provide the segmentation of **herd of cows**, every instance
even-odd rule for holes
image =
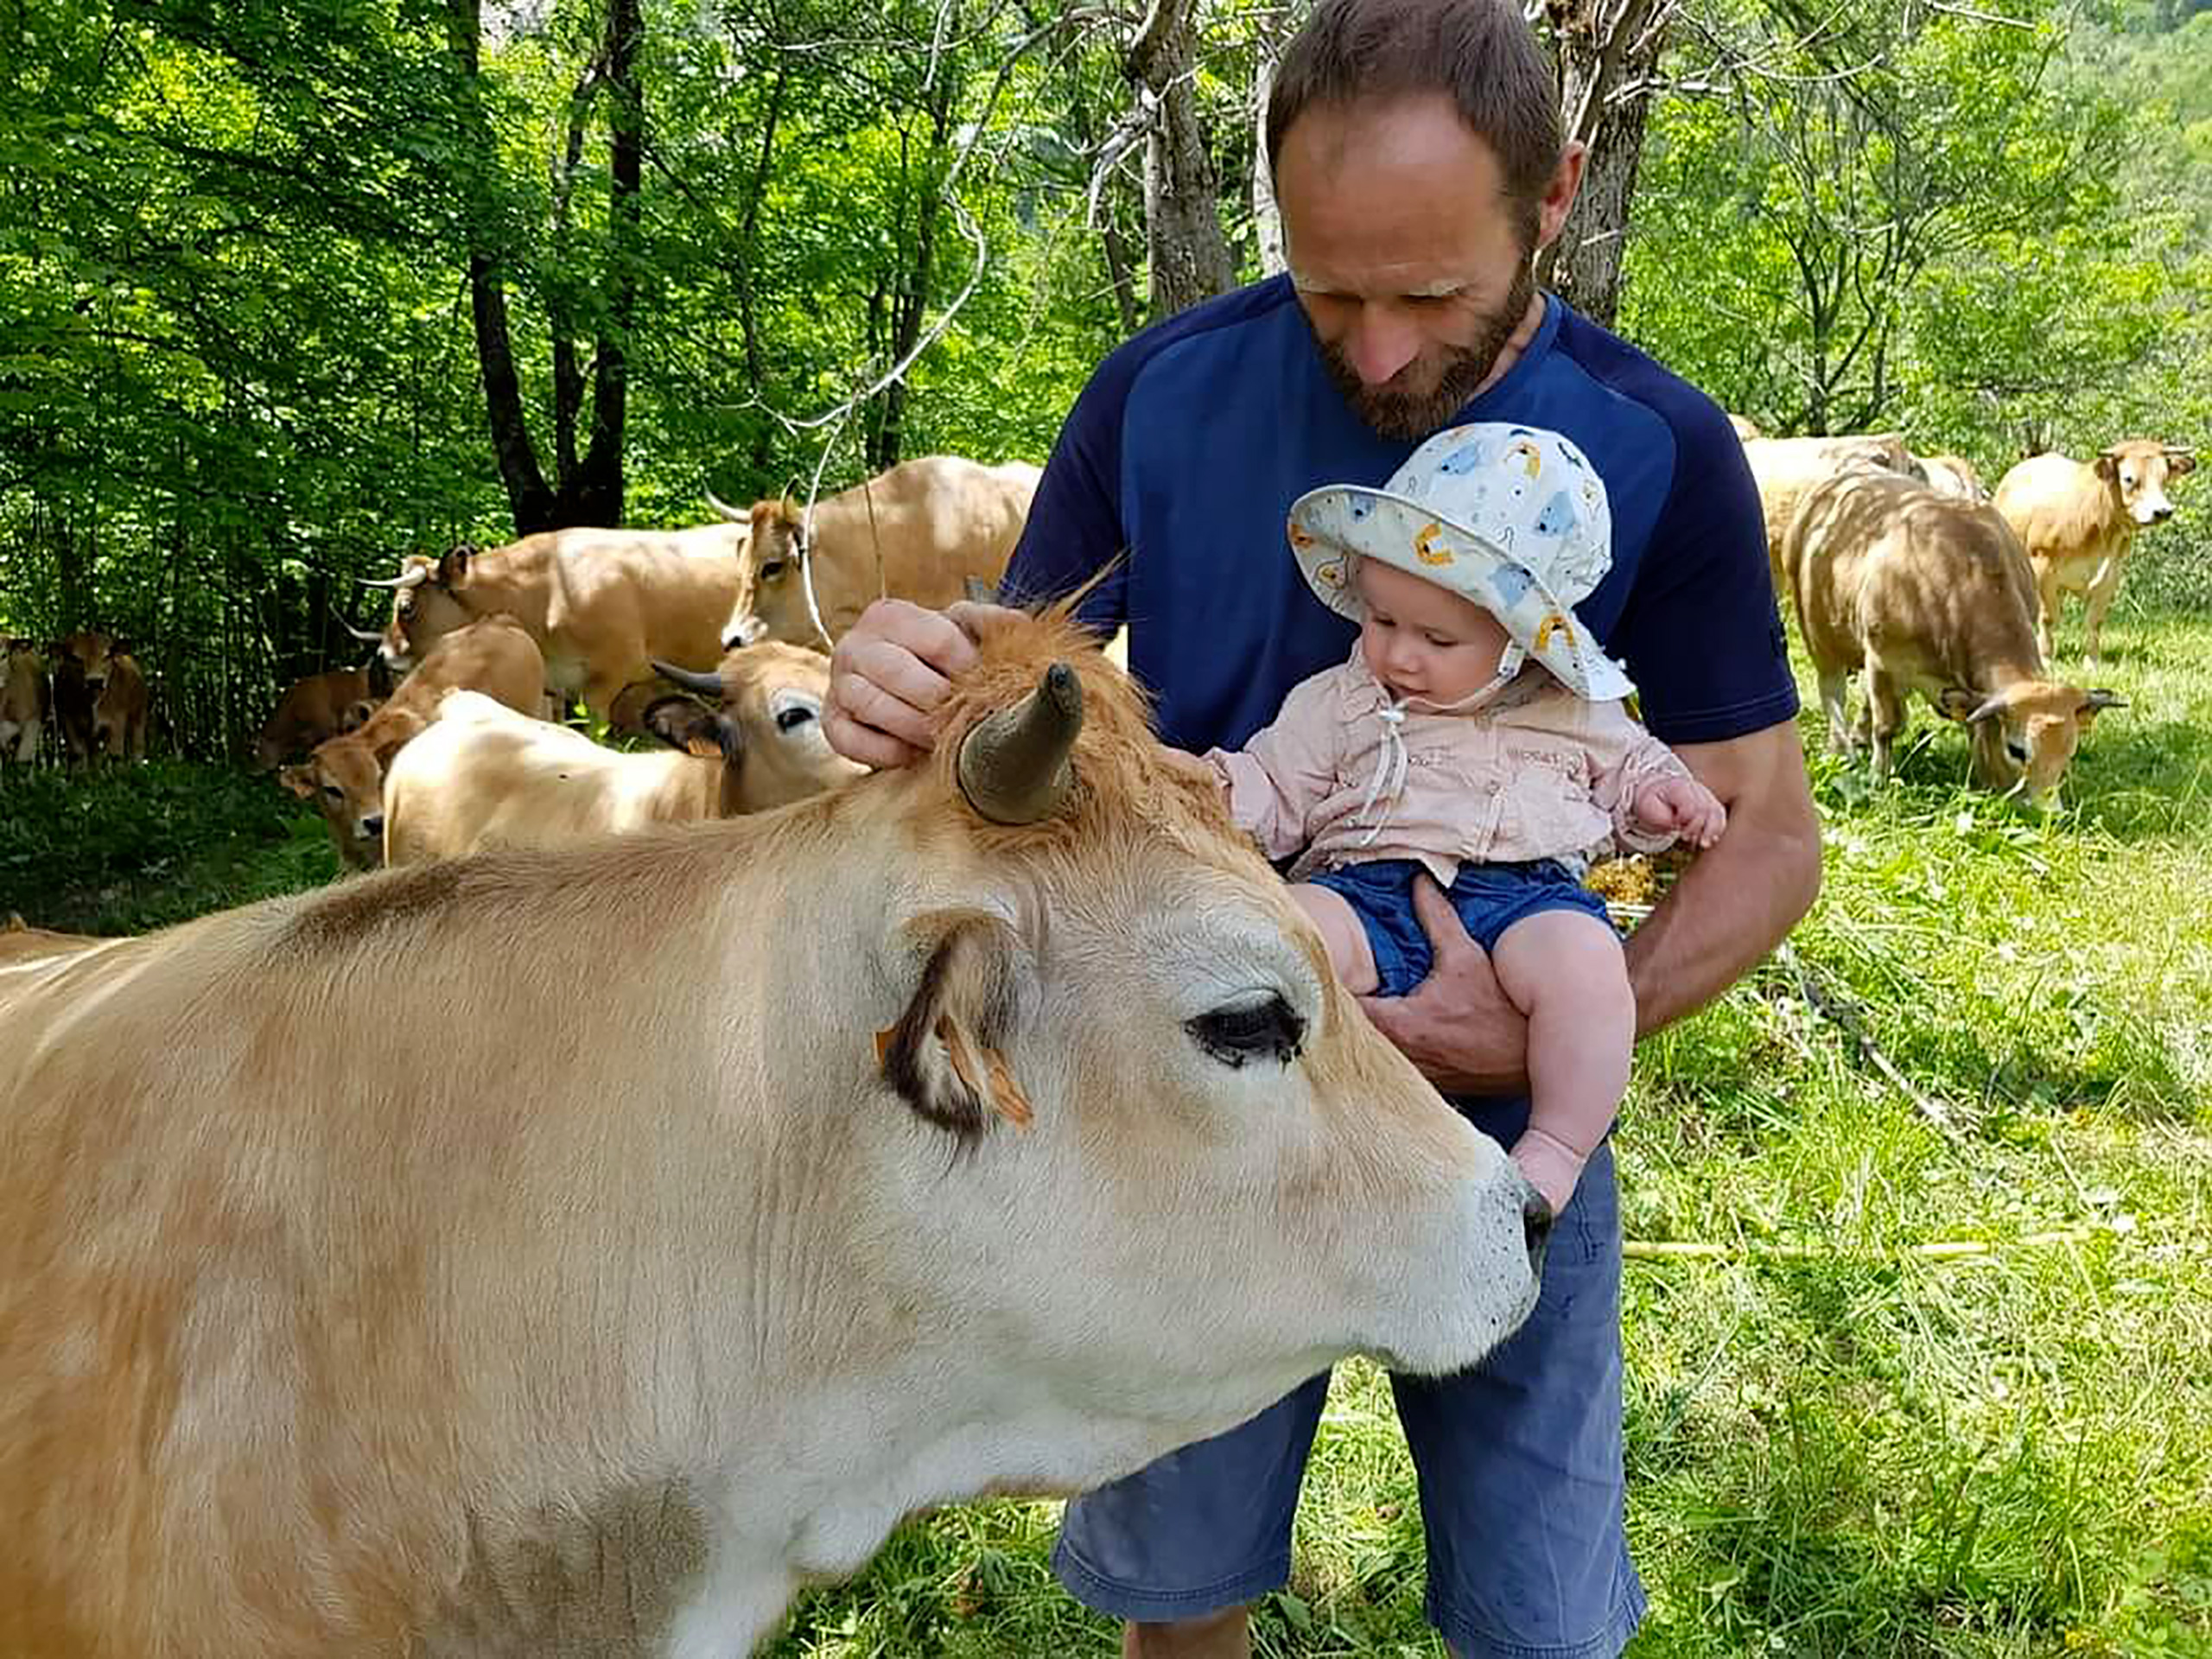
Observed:
[[[1065,616],[985,615],[931,762],[855,780],[820,734],[829,644],[879,592],[942,605],[1001,574],[1037,473],[932,457],[797,515],[773,501],[716,526],[668,532],[569,531],[403,563],[378,657],[399,678],[386,699],[353,670],[295,690],[264,734],[261,760],[320,806],[346,861],[392,871],[121,939],[0,930],[0,1482],[18,1501],[0,1565],[0,1652],[59,1658],[740,1653],[774,1628],[798,1586],[857,1569],[903,1515],[981,1493],[1081,1491],[1236,1422],[1350,1351],[1436,1374],[1474,1364],[1532,1306],[1550,1213],[1363,1018],[1212,788],[1165,760],[1137,687]],[[2022,463],[1996,493],[1885,438],[1770,441],[1749,435],[1778,578],[1812,653],[1839,742],[1847,678],[1865,671],[1877,767],[1885,767],[1907,690],[1970,724],[1986,782],[2048,794],[2106,694],[2048,677],[2058,596],[2084,590],[2101,620],[2136,528],[2162,520],[2188,453],[2149,442]],[[52,719],[72,752],[128,756],[143,747],[145,680],[116,641],[86,634],[7,656],[8,741]],[[664,751],[618,753],[542,716],[573,696]],[[1297,1270],[1221,1273],[1224,1259]]]
[[[1874,778],[1886,779],[1910,695],[1923,695],[1940,715],[1968,726],[1978,780],[2042,803],[2053,798],[2082,738],[2101,709],[2122,706],[2110,690],[2052,678],[2056,625],[2066,594],[2084,596],[2087,666],[2099,666],[2101,629],[2138,530],[2165,522],[2174,510],[2165,486],[2196,467],[2191,451],[2151,439],[2124,440],[2083,463],[2057,453],[2031,456],[2010,468],[1990,495],[1970,463],[1955,456],[1916,457],[1897,435],[1772,439],[1733,416],[1760,492],[1777,594],[1796,619],[1817,676],[1832,747],[1853,751],[1870,739]],[[1863,702],[1855,721],[1847,717],[1847,690],[1853,675],[1863,676]]]
[[[1038,470],[938,455],[911,461],[817,505],[810,518],[785,499],[717,510],[727,522],[672,531],[569,530],[403,561],[375,662],[308,677],[286,691],[255,744],[257,762],[320,810],[349,869],[757,810],[791,800],[853,774],[819,733],[829,646],[879,594],[940,606],[998,579],[1022,525]],[[2114,444],[2086,463],[2051,453],[2021,461],[1989,492],[1967,461],[1915,454],[1897,435],[1771,439],[1732,416],[1761,493],[1776,590],[1813,658],[1833,747],[1871,749],[1876,779],[1886,777],[1910,694],[1969,728],[1976,778],[1987,786],[2048,801],[2097,713],[2120,704],[2109,690],[2053,677],[2055,621],[2068,594],[2085,598],[2085,658],[2092,671],[2134,534],[2171,516],[2167,485],[2196,466],[2189,449],[2140,438]],[[148,683],[135,658],[110,635],[86,629],[45,647],[10,639],[0,661],[0,760],[35,760],[46,731],[72,759],[143,756],[149,715]],[[658,736],[673,753],[638,754],[594,745],[555,721],[573,696],[620,734]],[[1865,686],[1856,720],[1846,716],[1852,678]],[[404,759],[416,738],[449,723],[418,756]]]

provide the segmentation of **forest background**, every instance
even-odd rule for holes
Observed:
[[[232,753],[287,679],[359,654],[338,622],[378,620],[353,577],[391,573],[402,554],[566,524],[682,524],[711,518],[704,500],[841,486],[903,457],[935,451],[1041,460],[1090,367],[1147,319],[1274,267],[1280,252],[1255,129],[1274,55],[1303,7],[1236,0],[1045,4],[1044,0],[887,0],[864,10],[809,0],[14,0],[0,16],[0,631],[41,638],[87,625],[124,634],[150,669],[171,741],[190,753]],[[2189,442],[2212,422],[2212,22],[2204,0],[1554,0],[1535,17],[1558,52],[1569,126],[1596,146],[1592,180],[1550,281],[1771,433],[1904,429],[1921,452],[1963,452],[1989,475],[2047,443],[2083,451],[2135,432]]]

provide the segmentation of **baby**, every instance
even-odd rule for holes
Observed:
[[[1623,708],[1632,684],[1592,641],[1571,607],[1593,589],[1611,563],[1609,507],[1602,480],[1567,439],[1537,429],[1481,423],[1446,430],[1424,443],[1381,489],[1333,486],[1308,493],[1292,506],[1288,537],[1316,594],[1362,626],[1349,661],[1304,681],[1240,753],[1215,749],[1204,757],[1224,785],[1231,815],[1274,860],[1296,855],[1291,894],[1318,925],[1338,976],[1352,992],[1403,995],[1428,974],[1431,950],[1411,903],[1414,874],[1431,873],[1492,963],[1501,988],[1527,1018],[1531,1117],[1510,1155],[1558,1212],[1611,1125],[1626,1084],[1637,1017],[1620,942],[1599,898],[1579,883],[1586,850],[1610,836],[1638,851],[1713,844],[1726,825],[1723,804]]]

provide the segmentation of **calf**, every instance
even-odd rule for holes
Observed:
[[[318,806],[341,861],[351,869],[372,868],[382,856],[384,772],[394,754],[427,727],[447,694],[461,689],[478,690],[519,713],[533,713],[543,706],[544,664],[535,641],[513,619],[501,615],[482,619],[444,635],[388,699],[354,729],[318,744],[305,762],[283,768],[278,776],[287,788]]]
[[[2132,440],[2113,445],[2087,465],[2052,452],[2023,460],[2006,473],[1998,486],[1994,503],[2024,549],[2034,575],[2041,649],[2047,658],[2055,655],[2054,629],[2063,594],[2074,592],[2085,595],[2085,660],[2093,669],[2100,663],[2101,627],[2120,585],[2123,566],[2138,529],[2163,523],[2174,512],[2164,485],[2194,469],[2196,461],[2190,451],[2150,440]]]
[[[861,774],[863,769],[830,750],[818,720],[828,684],[828,661],[818,653],[772,642],[728,653],[719,676],[696,676],[671,665],[657,665],[673,678],[716,699],[710,708],[682,695],[664,695],[642,712],[643,723],[677,753],[625,753],[604,748],[570,728],[520,716],[475,693],[456,692],[446,699],[434,724],[394,758],[384,793],[385,861],[395,866],[461,855],[489,847],[544,847],[663,823],[726,817],[788,804]]]
[[[365,667],[334,669],[299,679],[285,691],[256,740],[255,762],[257,771],[273,771],[282,763],[361,724],[382,701],[372,688],[371,670]]]
[[[1834,475],[1807,491],[1783,550],[1800,626],[1819,678],[1833,747],[1848,752],[1855,736],[1845,718],[1846,685],[1851,672],[1863,667],[1874,779],[1887,778],[1908,693],[1921,692],[1942,713],[1970,727],[1977,776],[1989,788],[2020,790],[2033,803],[2054,795],[2080,740],[2101,709],[2120,705],[2112,693],[2048,680],[2034,631],[2034,590],[2026,562],[2003,519],[1991,508],[1972,506],[1890,473],[1852,472]]]

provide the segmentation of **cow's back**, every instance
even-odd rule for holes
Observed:
[[[704,671],[719,661],[721,626],[736,599],[743,531],[734,525],[714,524],[672,531],[641,531],[580,528],[547,533],[544,553],[547,572],[547,655],[551,662],[566,653],[588,653],[602,636],[625,635],[632,628],[643,644],[637,677],[644,678],[645,660],[653,657]]]
[[[2125,514],[2119,510],[2116,492],[2090,467],[2059,453],[2044,453],[2018,462],[2000,480],[1993,502],[2039,572],[2052,565],[2101,561],[2114,543],[2126,538],[2130,529]]]
[[[957,455],[918,457],[845,493],[817,511],[815,581],[819,601],[833,633],[840,632],[874,598],[887,594],[934,608],[963,599],[970,577],[996,585],[1019,540],[1040,473],[1027,462],[987,466]]]

